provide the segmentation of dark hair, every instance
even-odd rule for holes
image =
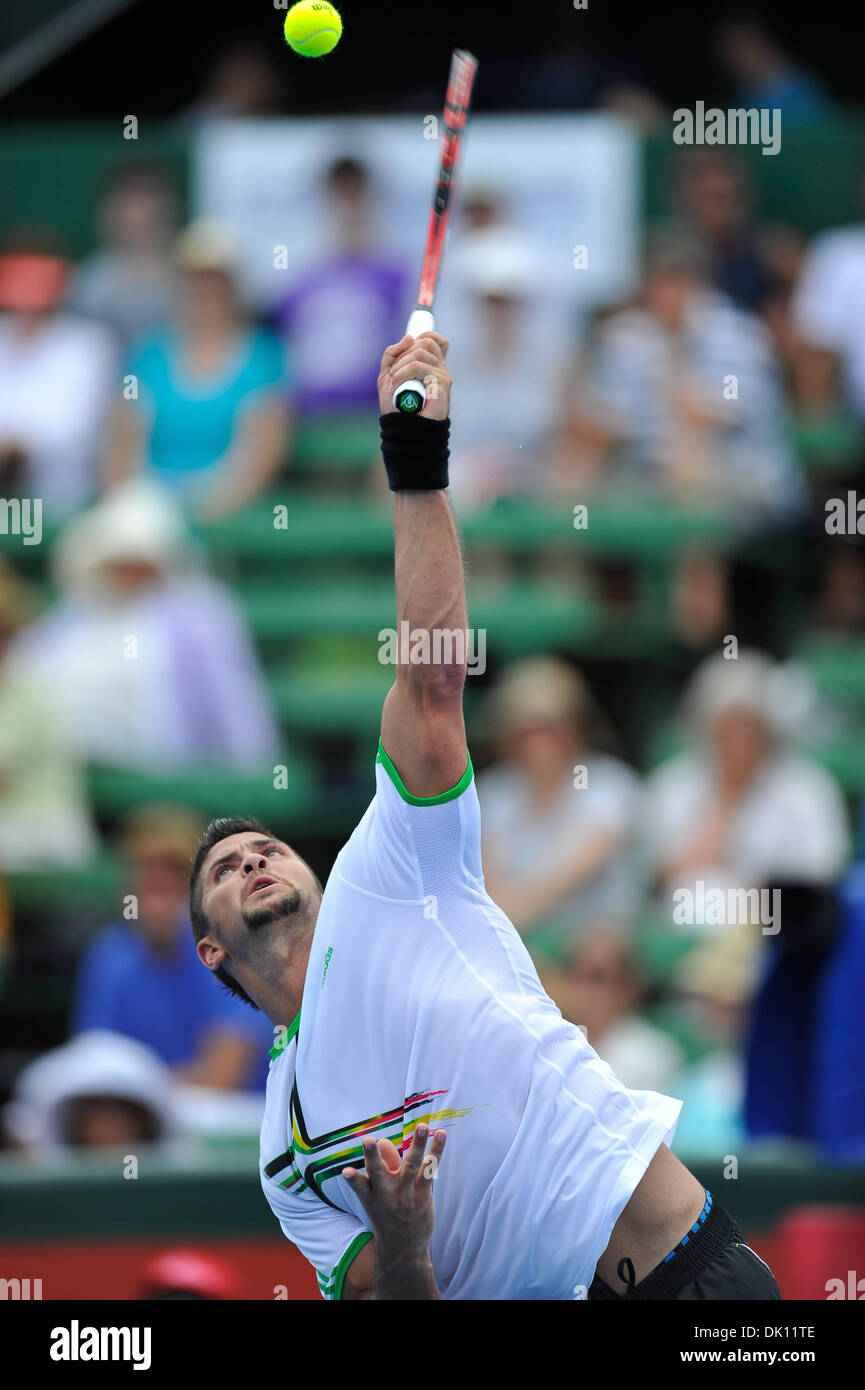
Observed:
[[[212,925],[203,910],[201,901],[200,874],[204,861],[210,850],[224,839],[236,834],[253,831],[270,839],[277,838],[264,824],[254,817],[223,817],[212,820],[199,841],[194,853],[190,877],[190,917],[194,939],[197,943],[212,930]],[[222,965],[213,972],[223,986],[231,993],[238,996],[255,1009],[259,1008],[246,992]]]
[[[324,184],[331,188],[336,188],[347,183],[352,183],[363,186],[369,183],[369,172],[365,164],[351,156],[343,156],[333,161],[327,168],[324,175]]]
[[[139,159],[114,165],[108,172],[103,181],[100,191],[100,200],[105,201],[131,191],[140,191],[160,193],[176,201],[178,194],[177,184],[170,169],[156,160]]]

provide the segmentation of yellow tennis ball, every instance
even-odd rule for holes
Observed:
[[[295,52],[305,56],[319,57],[329,53],[339,41],[342,31],[342,22],[338,11],[326,0],[301,0],[288,11],[285,19],[284,30],[286,41]]]

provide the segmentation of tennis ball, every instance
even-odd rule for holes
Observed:
[[[326,0],[301,0],[288,11],[285,19],[284,30],[286,41],[295,52],[305,56],[319,57],[329,53],[339,41],[342,31],[342,22],[338,11]]]

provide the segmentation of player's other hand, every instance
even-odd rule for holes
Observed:
[[[397,1252],[402,1256],[425,1256],[434,1228],[434,1181],[446,1140],[446,1131],[435,1131],[428,1155],[425,1151],[429,1130],[427,1125],[421,1123],[415,1130],[410,1145],[402,1161],[395,1146],[387,1139],[363,1141],[365,1173],[349,1168],[343,1169],[342,1174],[360,1201],[370,1219],[378,1246],[384,1250]]]
[[[422,381],[426,391],[426,399],[421,415],[440,420],[447,418],[449,411],[449,397],[452,379],[445,365],[445,356],[450,343],[438,332],[423,332],[415,339],[406,334],[400,342],[386,348],[382,358],[378,382],[380,414],[394,413],[393,392],[412,378]]]

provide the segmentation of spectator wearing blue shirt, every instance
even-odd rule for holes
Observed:
[[[220,991],[200,968],[188,918],[188,879],[191,854],[203,827],[185,808],[155,805],[142,808],[129,821],[124,839],[129,895],[124,898],[124,920],[109,924],[93,939],[80,964],[73,1013],[73,1032],[107,1028],[147,1044],[171,1068],[178,1082],[227,1090],[264,1090],[273,1031],[269,1022],[227,991]]]
[[[107,446],[107,481],[110,485],[144,470],[169,489],[198,521],[209,522],[230,515],[258,495],[276,473],[287,453],[291,431],[291,378],[283,347],[272,330],[251,325],[244,314],[236,281],[237,251],[230,233],[218,223],[194,222],[178,239],[176,259],[180,274],[175,325],[134,345],[124,369],[124,399],[116,408]]]
[[[722,25],[714,36],[714,50],[737,85],[731,104],[735,108],[780,109],[784,126],[811,123],[832,114],[832,105],[819,78],[783,51],[763,22],[755,15],[748,14],[733,17]]]

